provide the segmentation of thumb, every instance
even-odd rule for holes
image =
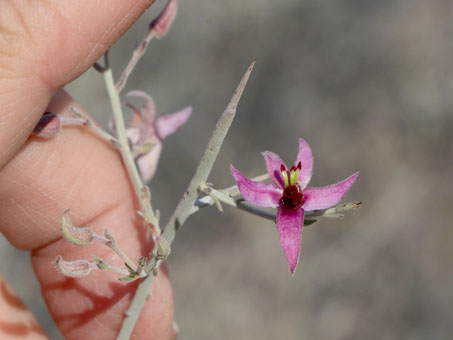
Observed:
[[[25,141],[49,103],[52,96],[61,88],[87,70],[134,22],[154,0],[118,0],[114,1],[86,0],[70,1],[48,0],[23,1],[19,0],[0,1],[0,94],[0,165],[0,169],[6,164]]]
[[[67,278],[56,271],[54,264],[55,258],[59,255],[70,261],[81,259],[91,260],[92,254],[115,266],[124,267],[109,247],[97,243],[87,247],[77,247],[62,239],[58,222],[64,210],[71,208],[71,219],[76,227],[89,227],[97,234],[101,234],[107,228],[123,251],[135,262],[142,256],[147,256],[151,249],[144,227],[136,212],[138,205],[118,152],[105,142],[83,128],[69,127],[64,129],[54,138],[45,140],[31,136],[21,150],[0,172],[0,230],[13,245],[22,249],[32,250],[32,263],[49,310],[67,340],[115,339],[124,316],[137,287],[136,283],[129,284],[119,283],[117,275],[104,271],[93,271],[89,276],[81,278]],[[153,281],[152,290],[135,328],[133,339],[171,339],[173,335],[173,301],[171,285],[165,273],[160,273]],[[61,114],[69,114],[71,105],[80,109],[65,92],[59,92],[48,108],[52,111]]]
[[[53,267],[54,256],[61,255],[67,260],[88,259],[94,254],[115,265],[119,265],[108,248],[96,246],[82,249],[68,244],[61,239],[57,223],[64,209],[72,208],[72,221],[78,226],[88,226],[98,234],[107,227],[123,250],[134,260],[148,253],[150,248],[135,212],[137,206],[127,177],[117,152],[87,131],[76,128],[65,129],[54,139],[45,141],[32,137],[24,144],[31,131],[58,89],[81,74],[92,65],[153,1],[146,0],[105,2],[99,0],[64,2],[53,0],[26,2],[12,0],[0,2],[0,138],[0,226],[0,230],[15,247],[32,250],[32,262],[50,311],[66,339],[114,339],[136,288],[135,284],[120,284],[115,276],[102,272],[94,272],[84,279],[68,279],[57,273]],[[170,282],[165,274],[159,274],[154,281],[151,294],[134,330],[133,339],[172,339],[173,302]],[[48,108],[57,113],[67,112],[69,106],[76,106],[72,99],[63,93],[58,93]]]

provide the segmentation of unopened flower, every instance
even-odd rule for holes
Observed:
[[[45,112],[33,130],[32,134],[43,138],[51,138],[55,136],[60,132],[62,125],[61,120],[59,116],[53,113],[49,112]]]
[[[166,35],[171,27],[175,19],[177,13],[178,5],[178,0],[168,0],[167,4],[163,10],[156,19],[153,20],[150,25],[150,30],[154,31],[154,36],[159,39]]]
[[[328,208],[338,204],[355,181],[359,173],[355,173],[343,181],[329,186],[318,188],[306,188],[312,176],[313,159],[311,150],[307,142],[299,137],[299,150],[295,164],[289,169],[276,153],[267,151],[263,153],[268,173],[273,184],[269,184],[253,181],[245,177],[231,165],[230,170],[237,183],[240,192],[245,200],[257,206],[277,208],[277,228],[282,248],[288,262],[291,274],[293,275],[299,259],[302,239],[302,230],[304,222],[304,212]]]
[[[59,272],[66,276],[71,277],[81,277],[88,276],[93,269],[97,269],[97,265],[95,263],[91,263],[85,260],[66,261],[60,256],[58,256],[55,262],[56,267]]]
[[[137,163],[142,179],[144,183],[148,182],[153,176],[155,172],[162,148],[162,142],[165,138],[178,130],[189,118],[192,111],[192,107],[187,107],[180,111],[172,114],[161,115],[156,120],[155,115],[155,105],[153,99],[145,92],[136,90],[128,93],[127,96],[132,96],[144,98],[144,104],[140,110],[129,104],[126,105],[132,109],[134,115],[129,122],[129,126],[126,130],[126,133],[133,145],[135,150],[139,152],[136,155]]]

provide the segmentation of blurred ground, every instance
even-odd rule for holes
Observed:
[[[311,145],[316,160],[312,186],[323,186],[340,180],[360,169],[361,175],[344,201],[363,200],[363,207],[340,220],[326,220],[304,230],[302,257],[294,278],[290,278],[274,225],[270,222],[229,209],[220,217],[214,209],[206,209],[189,220],[177,237],[169,263],[169,270],[175,287],[176,315],[182,339],[400,339],[450,339],[453,332],[453,270],[452,188],[453,178],[453,3],[447,0],[377,1],[365,0],[315,1],[284,0],[212,1],[181,1],[180,12],[174,27],[166,38],[152,43],[149,52],[128,84],[128,89],[143,89],[156,98],[158,112],[173,112],[187,105],[194,106],[194,114],[186,126],[165,142],[160,167],[151,184],[154,205],[161,210],[163,221],[167,219],[188,183],[217,119],[250,61],[256,58],[258,62],[240,105],[236,119],[211,178],[216,187],[222,188],[233,183],[227,167],[231,162],[249,177],[263,173],[264,165],[260,152],[270,150],[279,153],[288,164],[296,158],[298,137],[304,137]],[[28,255],[14,250],[2,239],[0,268],[44,324],[46,317],[42,303],[36,301],[39,291],[28,265]],[[68,87],[69,92],[105,125],[107,119],[108,103],[101,76],[90,70],[86,75]],[[111,61],[118,74],[127,61],[135,39],[142,38],[149,20],[163,4],[159,4],[111,50]]]

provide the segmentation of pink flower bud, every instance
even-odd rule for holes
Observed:
[[[46,112],[41,118],[38,123],[35,127],[32,133],[37,136],[44,138],[51,138],[57,135],[61,129],[62,123],[61,125],[61,120],[59,116],[55,114],[50,112]]]
[[[150,25],[150,30],[154,31],[154,36],[159,39],[166,35],[171,27],[177,14],[178,2],[177,0],[169,0],[167,4],[163,10],[156,19],[153,20]]]
[[[85,260],[67,261],[63,260],[62,256],[58,256],[56,260],[56,267],[59,272],[66,276],[73,277],[82,277],[86,276],[90,274],[91,270],[96,268],[96,265]]]

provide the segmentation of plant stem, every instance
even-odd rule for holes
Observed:
[[[202,157],[194,175],[187,189],[166,226],[163,233],[163,237],[171,244],[175,236],[176,231],[179,230],[189,216],[193,206],[198,196],[198,190],[201,184],[206,182],[224,139],[235,116],[237,106],[255,64],[254,60],[247,70],[236,89],[227,107],[221,116],[215,128],[212,136]]]
[[[246,83],[255,64],[254,61],[249,67],[235,91],[229,104],[217,123],[216,127],[198,167],[184,195],[175,210],[162,235],[171,244],[174,239],[176,231],[180,228],[190,214],[191,209],[198,196],[198,189],[201,184],[206,182],[223,141],[235,115],[238,102],[245,88]],[[148,296],[154,275],[152,271],[146,278],[141,281],[128,310],[116,340],[128,340],[133,330],[135,324]],[[162,263],[162,261],[157,261],[155,273]]]
[[[196,201],[190,212],[190,216],[191,215],[197,212],[202,208],[209,206],[211,206],[215,204],[215,200],[209,195],[208,195],[196,200]],[[216,190],[222,193],[230,196],[233,198],[241,193],[239,191],[237,185],[235,185],[221,190]],[[251,179],[254,181],[259,182],[269,179],[267,178],[269,178],[268,174],[264,174]],[[229,202],[222,202],[231,205]],[[236,203],[232,206],[236,207]],[[212,190],[215,190],[213,187]]]
[[[116,147],[119,143],[117,139],[97,126],[97,124],[87,115],[86,115],[74,107],[71,107],[71,112],[78,118],[61,117],[62,125],[65,126],[84,126],[86,127],[96,134],[96,135],[110,144],[112,144]]]
[[[148,45],[154,36],[154,31],[150,30],[146,37],[142,41],[139,46],[134,49],[132,56],[128,64],[122,73],[115,87],[117,92],[120,93],[125,86],[128,78],[131,73],[140,59],[146,51]]]
[[[129,340],[139,315],[150,293],[151,284],[154,277],[153,274],[149,274],[148,276],[141,281],[135,293],[132,301],[125,315],[120,331],[117,336],[116,340]]]
[[[113,114],[119,145],[119,149],[124,163],[134,188],[135,192],[140,204],[144,220],[153,226],[153,232],[158,235],[160,234],[160,230],[157,219],[151,207],[150,201],[148,198],[149,194],[149,190],[142,182],[138,171],[131,152],[126,134],[125,126],[119,96],[116,89],[111,69],[107,66],[105,72],[103,73],[112,108]],[[106,59],[106,66],[109,63]]]
[[[242,210],[252,214],[276,222],[276,212],[264,209],[247,204],[241,196],[236,185],[222,190],[217,190],[204,184],[201,184],[199,189],[207,195],[195,201],[194,205],[190,211],[190,215],[194,214],[202,208],[220,203],[222,203]],[[304,226],[312,225],[316,221],[318,217],[335,218],[341,218],[344,216],[338,213],[359,208],[362,202],[351,202],[342,204],[326,209],[305,212]],[[255,181],[262,181],[268,178],[267,175],[262,175],[252,179]]]

